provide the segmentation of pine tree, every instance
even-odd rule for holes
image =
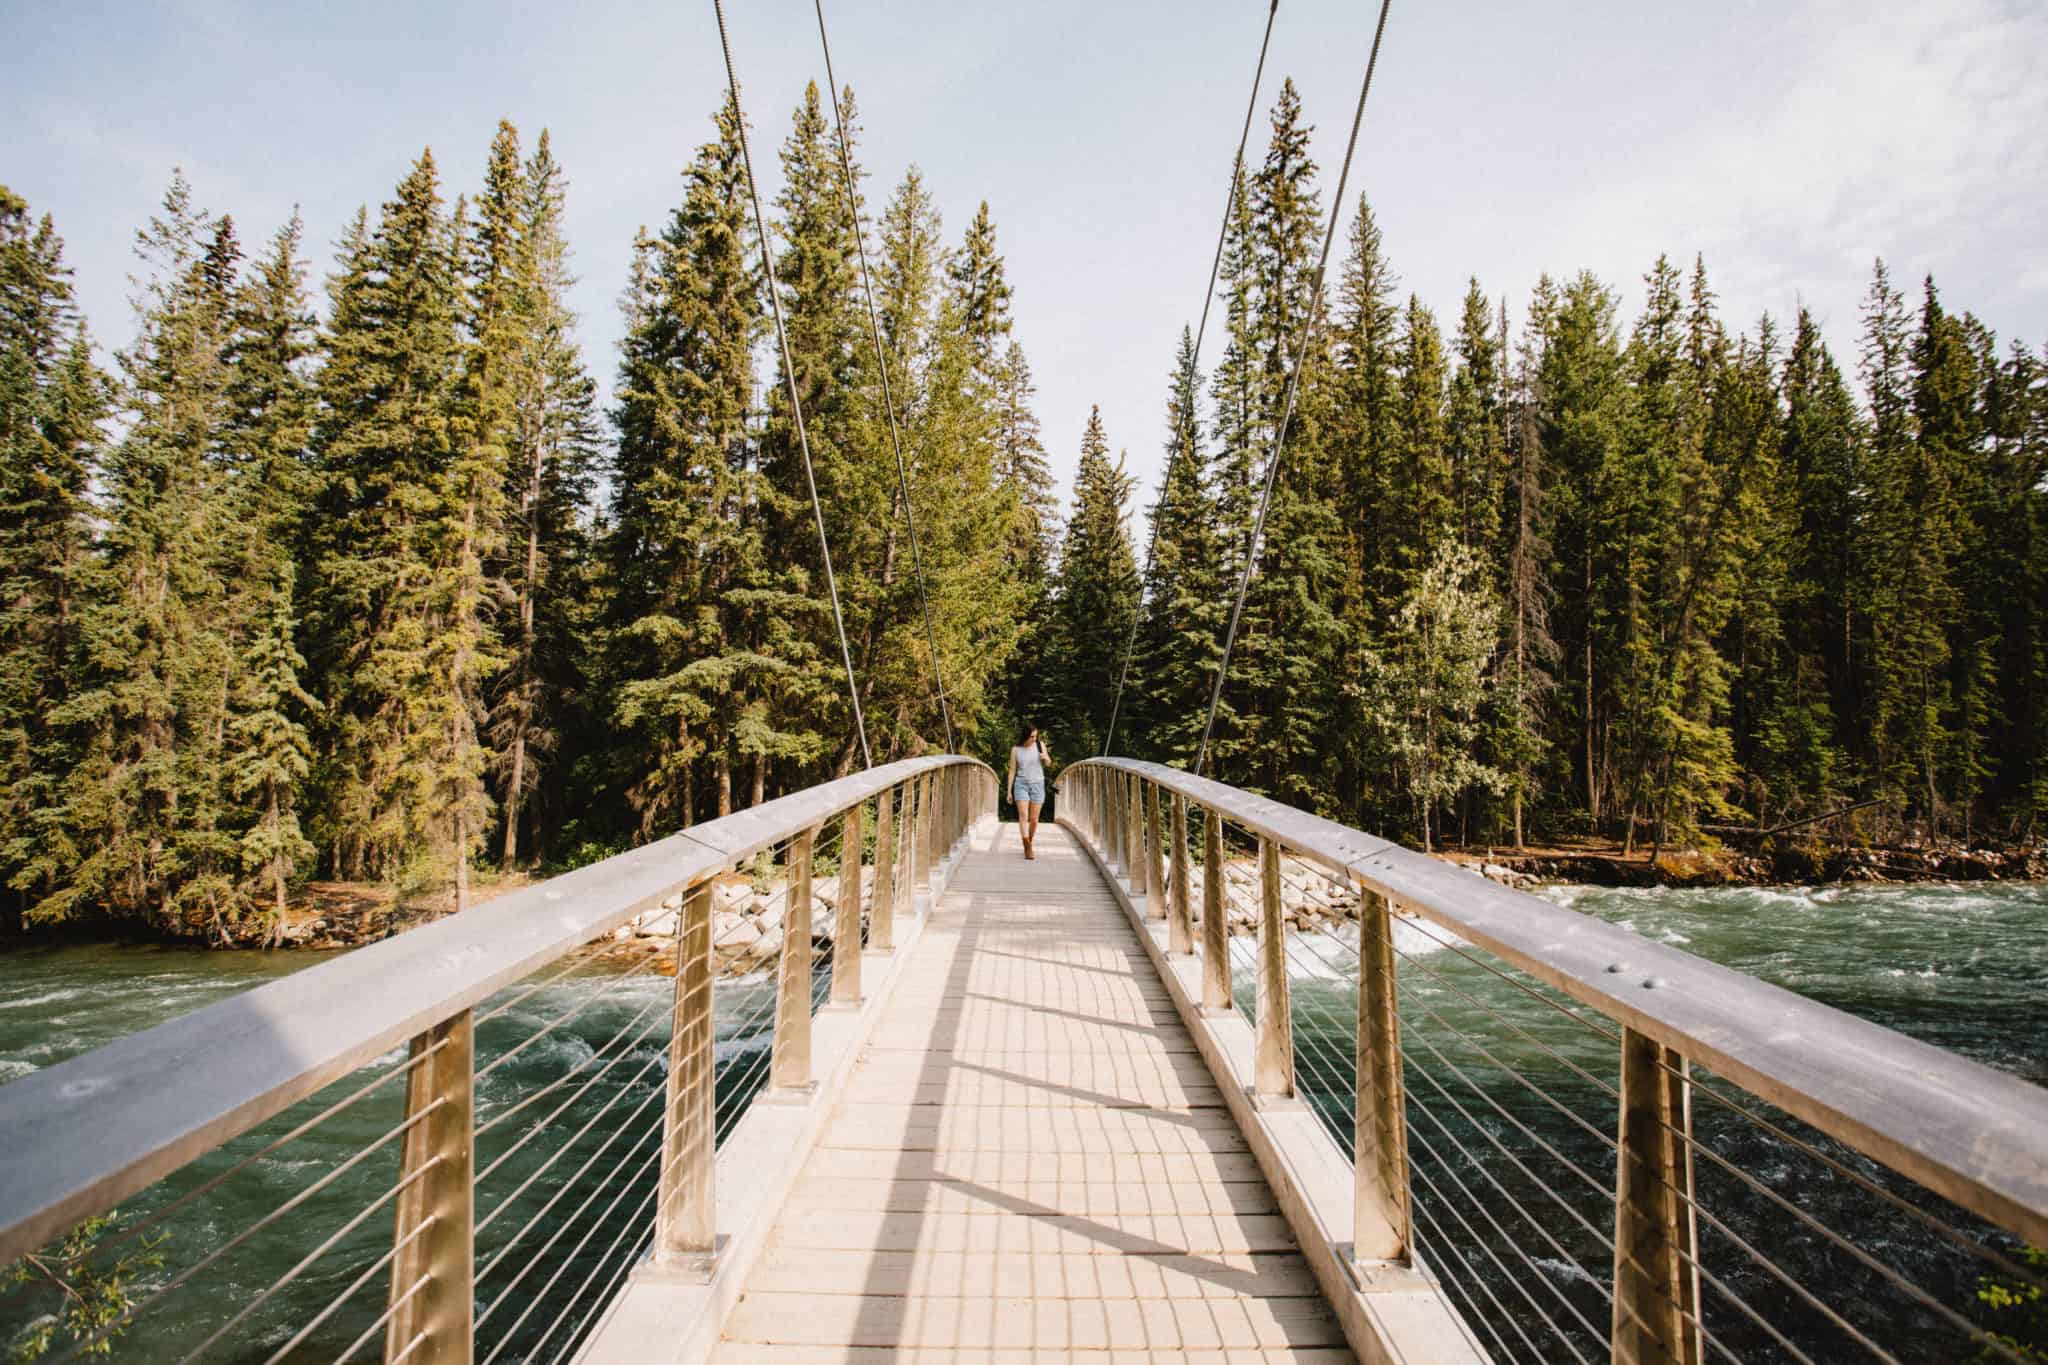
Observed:
[[[1150,572],[1143,591],[1143,616],[1124,704],[1130,708],[1129,739],[1118,748],[1184,767],[1192,766],[1221,646],[1232,583],[1223,580],[1217,511],[1212,493],[1211,456],[1204,441],[1199,409],[1202,376],[1197,372],[1192,331],[1184,328],[1169,385],[1164,481],[1153,516]]]
[[[1318,740],[1335,709],[1345,653],[1342,624],[1333,608],[1343,578],[1344,544],[1335,509],[1337,473],[1328,442],[1333,425],[1334,363],[1326,332],[1303,354],[1311,313],[1326,306],[1313,292],[1320,208],[1298,95],[1289,81],[1275,103],[1267,152],[1250,185],[1246,213],[1248,297],[1245,351],[1252,359],[1252,430],[1260,446],[1260,477],[1276,454],[1280,460],[1263,537],[1248,548],[1256,558],[1225,693],[1237,692],[1235,723],[1212,745],[1217,775],[1283,799],[1318,808],[1331,805],[1335,758]],[[1280,447],[1286,391],[1297,367],[1300,373],[1295,415]]]
[[[339,273],[333,278],[314,447],[322,485],[315,573],[326,586],[310,631],[326,720],[320,751],[321,827],[336,874],[424,887],[451,883],[462,848],[475,837],[472,774],[458,757],[467,674],[480,660],[474,639],[442,637],[444,613],[469,610],[477,576],[461,558],[464,505],[471,493],[483,497],[474,428],[463,428],[460,453],[451,420],[463,374],[458,324],[461,302],[454,222],[441,208],[437,170],[429,151],[406,174],[371,234],[361,218],[344,239]]]
[[[288,885],[315,852],[301,830],[299,811],[310,768],[308,717],[319,709],[301,681],[307,664],[298,649],[300,556],[312,481],[307,459],[313,416],[313,388],[306,371],[316,343],[299,251],[303,227],[296,215],[278,233],[237,296],[229,350],[228,411],[221,444],[232,471],[232,502],[243,537],[229,548],[227,618],[233,632],[235,654],[228,741],[231,791],[242,805],[240,847],[243,895],[254,903],[267,894],[271,944],[281,941]]]
[[[960,322],[970,345],[977,375],[992,379],[1005,350],[1004,342],[1010,334],[1012,289],[1007,283],[1003,258],[996,248],[995,231],[987,201],[982,200],[961,247],[948,266],[948,279],[959,306]]]
[[[99,427],[107,408],[107,381],[94,364],[83,324],[76,315],[62,244],[48,216],[32,223],[26,203],[0,186],[0,878],[20,894],[17,910],[39,901],[53,889],[51,877],[74,856],[62,843],[62,825],[47,818],[59,807],[72,754],[50,715],[67,700],[76,680],[78,625],[92,544],[89,488],[102,440]]]
[[[1560,650],[1550,632],[1552,551],[1548,537],[1545,461],[1537,415],[1544,405],[1539,380],[1544,322],[1555,302],[1547,278],[1540,282],[1531,306],[1531,324],[1524,335],[1515,386],[1504,417],[1511,466],[1503,482],[1505,537],[1503,597],[1505,631],[1494,696],[1494,725],[1486,747],[1490,763],[1501,772],[1510,804],[1509,816],[1516,848],[1525,846],[1525,809],[1543,789],[1544,760],[1550,751],[1550,711]],[[1508,332],[1505,300],[1500,315],[1501,370],[1505,373]]]
[[[1572,741],[1559,757],[1568,757],[1584,810],[1597,828],[1608,811],[1614,776],[1611,750],[1618,632],[1611,573],[1617,511],[1610,467],[1616,460],[1625,389],[1613,294],[1595,277],[1583,271],[1548,300],[1541,285],[1530,323],[1538,333],[1536,437],[1556,478],[1549,486],[1554,510],[1552,541],[1557,558],[1558,609],[1551,620],[1564,658],[1559,694],[1560,726]]]
[[[135,344],[121,355],[126,432],[108,460],[109,522],[92,605],[81,618],[82,685],[50,718],[78,734],[77,760],[66,780],[55,859],[31,868],[54,887],[30,912],[37,919],[60,919],[93,907],[147,917],[165,929],[230,940],[239,909],[235,872],[239,863],[223,761],[232,669],[221,567],[235,529],[224,515],[216,443],[225,412],[226,364],[237,249],[231,222],[196,210],[181,174],[136,243],[144,267]]]
[[[700,149],[685,173],[685,195],[659,239],[643,235],[637,245],[613,420],[618,438],[610,536],[604,550],[611,587],[606,679],[616,698],[619,776],[642,837],[695,820],[696,761],[712,756],[725,806],[730,806],[730,747],[740,715],[736,689],[750,676],[777,673],[781,666],[738,636],[736,619],[764,548],[746,423],[756,393],[751,351],[765,312],[753,265],[738,111],[728,98],[715,117],[716,137]]]
[[[1408,518],[1402,490],[1407,483],[1397,397],[1399,352],[1397,284],[1367,197],[1360,195],[1341,272],[1335,336],[1336,366],[1331,442],[1336,455],[1337,509],[1343,531],[1342,571],[1335,604],[1346,642],[1341,698],[1332,715],[1339,742],[1338,809],[1356,821],[1371,823],[1400,816],[1398,807],[1368,799],[1368,793],[1384,793],[1388,760],[1372,717],[1366,664],[1390,625],[1399,600],[1393,563]]]
[[[1069,729],[1046,739],[1057,751],[1092,754],[1100,751],[1129,622],[1138,605],[1138,569],[1128,524],[1128,502],[1133,485],[1120,459],[1112,463],[1099,409],[1095,408],[1083,433],[1073,504],[1060,559],[1056,593],[1056,640],[1051,652],[1057,666],[1048,670],[1048,708]]]
[[[587,639],[592,621],[588,507],[602,450],[594,382],[584,367],[566,294],[574,282],[562,223],[566,182],[544,129],[524,171],[526,194],[519,226],[527,275],[521,291],[523,331],[511,385],[512,426],[507,501],[513,513],[504,575],[516,605],[516,621],[505,635],[506,664],[490,727],[504,814],[502,865],[509,871],[519,860],[522,831],[549,816],[562,819],[561,783],[542,785],[565,728],[592,729],[584,699],[592,666]],[[548,792],[557,793],[551,810],[545,807]]]
[[[1948,553],[1952,532],[1946,471],[1933,457],[1939,446],[1920,441],[1914,407],[1912,367],[1915,357],[1903,300],[1879,261],[1864,309],[1865,330],[1861,366],[1871,424],[1866,537],[1872,559],[1863,618],[1869,622],[1868,711],[1877,793],[1904,807],[1915,804],[1931,828],[1938,815],[1937,768],[1944,744],[1949,644],[1945,627],[1955,608],[1950,595]],[[1922,322],[1928,361],[1944,330],[1937,305]]]
[[[1424,570],[1435,561],[1444,538],[1461,534],[1457,461],[1451,449],[1445,411],[1446,374],[1442,338],[1433,314],[1411,294],[1406,314],[1396,394],[1396,416],[1402,441],[1394,467],[1400,473],[1389,491],[1402,511],[1387,587],[1396,600],[1407,601]]]
[[[1491,305],[1474,278],[1469,282],[1453,347],[1458,361],[1444,404],[1444,435],[1451,468],[1451,486],[1455,523],[1461,542],[1486,554],[1497,542],[1506,467],[1504,453],[1504,343],[1495,336]]]

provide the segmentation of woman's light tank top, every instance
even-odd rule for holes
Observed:
[[[1018,778],[1025,781],[1040,782],[1044,781],[1044,772],[1039,750],[1036,745],[1013,748],[1012,756]]]

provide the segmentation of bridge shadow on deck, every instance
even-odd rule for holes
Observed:
[[[916,946],[909,966],[731,1318],[717,1360],[737,1362],[1098,1359],[1348,1361],[1353,1359],[1241,1137],[1134,934],[1089,860],[1062,829],[1042,827],[1037,861],[1023,860],[1013,826],[1001,825],[964,860]]]

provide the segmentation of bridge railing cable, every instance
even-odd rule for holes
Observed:
[[[1996,1306],[2048,1293],[2048,1265],[2026,1248],[2048,1246],[2048,1090],[1582,914],[1290,807],[1160,765],[1116,759],[1077,763],[1060,777],[1063,816],[1158,919],[1167,950],[1197,956],[1207,1004],[1235,1007],[1256,1035],[1254,1093],[1306,1101],[1353,1164],[1360,1262],[1400,1262],[1433,1275],[1479,1350],[1497,1360],[1659,1361],[2032,1361]]]
[[[972,760],[932,756],[869,770],[716,821],[405,932],[0,1087],[0,1268],[0,1344],[45,1337],[49,1361],[99,1354],[156,1361],[438,1360],[533,1361],[571,1358],[629,1276],[642,1265],[702,1268],[721,1242],[711,1176],[716,1155],[767,1091],[800,1101],[811,1093],[810,1019],[827,1000],[859,1000],[863,952],[890,951],[968,829],[994,806],[995,776]]]

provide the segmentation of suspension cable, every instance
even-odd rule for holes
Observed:
[[[873,766],[831,558],[828,537],[816,484],[798,390],[792,354],[789,346],[773,258],[773,247],[751,163],[748,141],[722,1],[713,0],[747,182],[761,247],[770,300],[803,467],[820,542],[821,552],[864,768]]]
[[[1199,374],[1199,359],[1219,275],[1221,261],[1242,178],[1245,152],[1256,108],[1279,0],[1271,0],[1253,83],[1237,149],[1201,313],[1201,319],[1195,335],[1191,371]],[[1147,548],[1138,601],[1135,606],[1102,750],[1104,758],[1110,754],[1121,698],[1129,672],[1144,608],[1144,588],[1150,579],[1159,535],[1158,522],[1175,463],[1184,447],[1193,459],[1192,440],[1182,440],[1171,450],[1150,521]],[[1195,420],[1195,413],[1184,414],[1189,422]]]
[[[1299,340],[1272,451],[1266,468],[1261,498],[1212,691],[1193,774],[1203,773],[1222,691],[1249,586],[1261,547],[1263,532],[1295,407],[1301,376],[1321,322],[1323,293],[1327,264],[1343,209],[1345,192],[1391,1],[1382,0],[1375,32],[1337,185],[1331,214],[1311,288],[1307,315]]]
[[[889,366],[881,332],[855,190],[848,135],[833,66],[821,0],[814,0],[828,83],[828,96],[834,108],[848,220],[857,245],[859,269],[874,350],[881,377],[882,395],[908,529],[914,569],[931,658],[933,677],[941,712],[948,753],[954,749],[954,734],[941,672],[939,651],[921,560],[921,550],[889,374]]]

